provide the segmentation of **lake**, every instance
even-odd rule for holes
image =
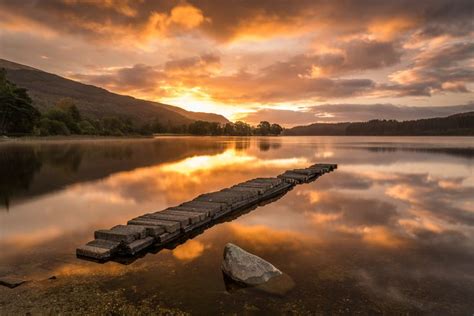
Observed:
[[[472,315],[474,311],[474,138],[458,137],[180,137],[160,137],[152,139],[126,139],[5,141],[0,144],[0,275],[14,275],[31,281],[13,289],[0,286],[0,314],[33,313],[113,314],[188,313],[205,315],[218,314],[389,314],[413,313]],[[94,230],[125,223],[133,217],[179,204],[204,193],[217,190],[257,177],[275,176],[288,169],[307,166],[317,162],[338,163],[338,169],[308,184],[299,185],[278,200],[245,213],[234,219],[218,224],[172,248],[144,254],[132,262],[110,262],[100,264],[75,258],[75,248],[93,239]],[[285,295],[274,295],[250,288],[226,290],[221,267],[224,245],[232,242],[272,263],[293,279],[295,287]]]

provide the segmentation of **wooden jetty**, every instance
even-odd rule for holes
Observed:
[[[320,176],[337,168],[337,164],[316,164],[304,169],[289,170],[274,178],[256,178],[216,192],[203,194],[190,201],[181,204],[161,211],[146,214],[129,220],[126,225],[119,225],[107,230],[97,230],[94,234],[95,239],[76,249],[77,257],[101,261],[107,261],[116,256],[134,256],[138,253],[150,247],[160,247],[179,239],[216,221],[225,216],[235,212],[255,206],[287,192],[298,184],[310,182]]]

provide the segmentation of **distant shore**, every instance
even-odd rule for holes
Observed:
[[[82,135],[72,136],[24,136],[18,137],[0,136],[0,142],[12,142],[21,141],[19,142],[28,141],[52,141],[75,140],[93,140],[95,139],[100,140],[104,140],[108,139],[112,140],[131,139],[151,139],[155,136],[143,136],[139,135],[121,136],[104,136]]]
[[[245,138],[254,137],[280,137],[284,135],[269,135],[265,136],[257,135],[246,135],[242,136],[232,135],[198,135],[188,134],[166,133],[157,133],[159,134],[147,135],[135,135],[113,136],[105,136],[83,135],[78,135],[64,136],[60,135],[52,136],[0,136],[0,142],[33,141],[48,141],[85,140],[115,140],[138,139],[151,139],[159,137],[213,137],[211,138],[220,137],[247,137]]]

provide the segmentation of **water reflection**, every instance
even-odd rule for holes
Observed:
[[[474,181],[470,142],[463,138],[438,139],[434,138],[386,139],[382,143],[370,138],[165,138],[150,140],[87,142],[68,144],[53,143],[1,145],[1,197],[10,203],[10,212],[0,212],[0,274],[15,273],[40,278],[54,274],[73,282],[78,276],[107,289],[136,287],[133,299],[149,299],[159,290],[161,301],[184,310],[217,313],[242,312],[242,307],[249,304],[262,311],[279,312],[294,309],[301,313],[319,311],[348,311],[355,313],[398,311],[404,313],[466,314],[473,311],[474,279],[472,264],[474,257]],[[212,227],[194,238],[145,256],[127,265],[112,262],[102,265],[76,260],[73,254],[76,246],[90,240],[93,230],[122,223],[134,216],[186,201],[201,193],[219,189],[258,176],[273,176],[289,168],[304,166],[315,161],[339,163],[339,169],[307,185],[298,186],[279,200]],[[245,291],[226,294],[220,271],[223,246],[228,242],[232,242],[268,260],[292,277],[297,285],[291,293],[277,300]],[[463,148],[461,156],[445,148]]]

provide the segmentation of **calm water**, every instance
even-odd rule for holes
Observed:
[[[0,288],[0,313],[63,311],[74,313],[112,310],[117,313],[147,313],[159,307],[198,314],[329,313],[416,313],[472,315],[474,311],[474,138],[384,138],[340,137],[244,138],[168,137],[136,140],[91,140],[0,143],[0,276],[14,274],[33,281],[14,289]],[[74,248],[92,239],[94,230],[120,224],[137,215],[179,204],[205,192],[216,190],[256,177],[276,175],[287,169],[306,166],[315,162],[338,163],[339,168],[312,183],[298,186],[276,202],[260,207],[233,220],[215,226],[174,248],[148,254],[127,265],[114,262],[99,264],[76,259]],[[223,248],[227,242],[232,242],[268,260],[290,276],[297,286],[283,297],[245,289],[227,292],[220,268]],[[54,275],[58,280],[46,280]]]

